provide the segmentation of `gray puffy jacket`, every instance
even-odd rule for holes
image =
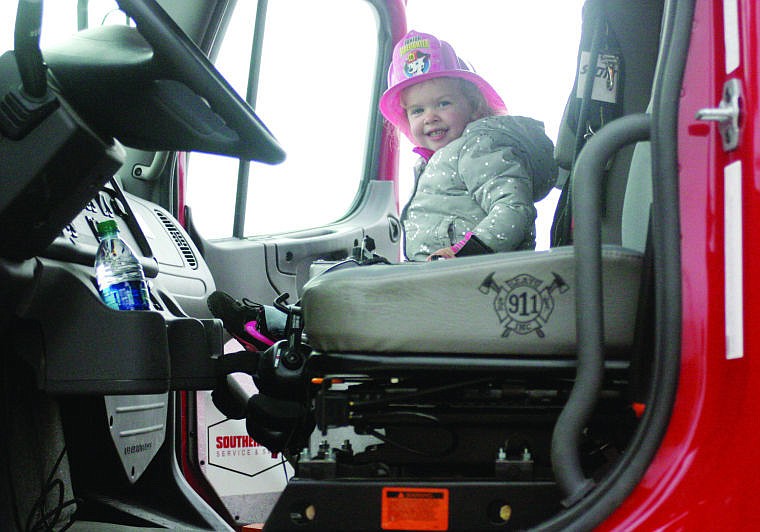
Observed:
[[[460,241],[469,230],[495,251],[534,249],[536,210],[533,203],[545,197],[554,185],[557,174],[557,167],[553,157],[553,144],[545,134],[542,123],[527,117],[509,116],[491,116],[470,123],[460,137],[434,153],[426,165],[420,163],[415,170],[415,182],[414,191],[401,216],[405,237],[405,255],[410,260],[424,260],[431,253]]]

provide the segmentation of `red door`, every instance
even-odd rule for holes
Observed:
[[[754,324],[758,288],[752,281],[760,257],[753,247],[753,227],[758,226],[760,173],[756,158],[758,141],[755,129],[758,95],[757,66],[759,6],[754,0],[700,0],[696,2],[688,56],[679,105],[678,145],[681,242],[682,337],[681,364],[677,397],[669,427],[657,455],[636,490],[607,522],[604,528],[624,530],[682,529],[687,530],[750,530],[760,525],[760,512],[755,501],[760,482],[756,466],[759,454],[757,443],[760,432],[760,404],[755,396],[760,387],[759,345],[760,329]]]

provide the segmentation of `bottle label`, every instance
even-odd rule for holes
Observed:
[[[141,281],[128,281],[114,284],[103,289],[101,292],[104,303],[108,306],[116,310],[150,310],[149,298],[146,283]]]

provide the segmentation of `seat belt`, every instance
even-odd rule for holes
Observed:
[[[596,133],[602,126],[622,114],[622,107],[620,87],[622,79],[623,63],[619,45],[611,31],[600,0],[589,0],[584,7],[584,27],[594,27],[589,51],[584,50],[587,40],[582,37],[578,60],[578,73],[568,104],[566,119],[569,127],[575,130],[575,142],[569,174],[562,188],[551,230],[551,247],[572,244],[572,207],[571,203],[573,175],[578,154],[589,137]],[[581,94],[580,82],[583,81]]]

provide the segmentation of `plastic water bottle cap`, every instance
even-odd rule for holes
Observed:
[[[97,230],[99,235],[103,236],[109,234],[113,234],[118,232],[118,226],[115,220],[109,219],[97,224]]]

